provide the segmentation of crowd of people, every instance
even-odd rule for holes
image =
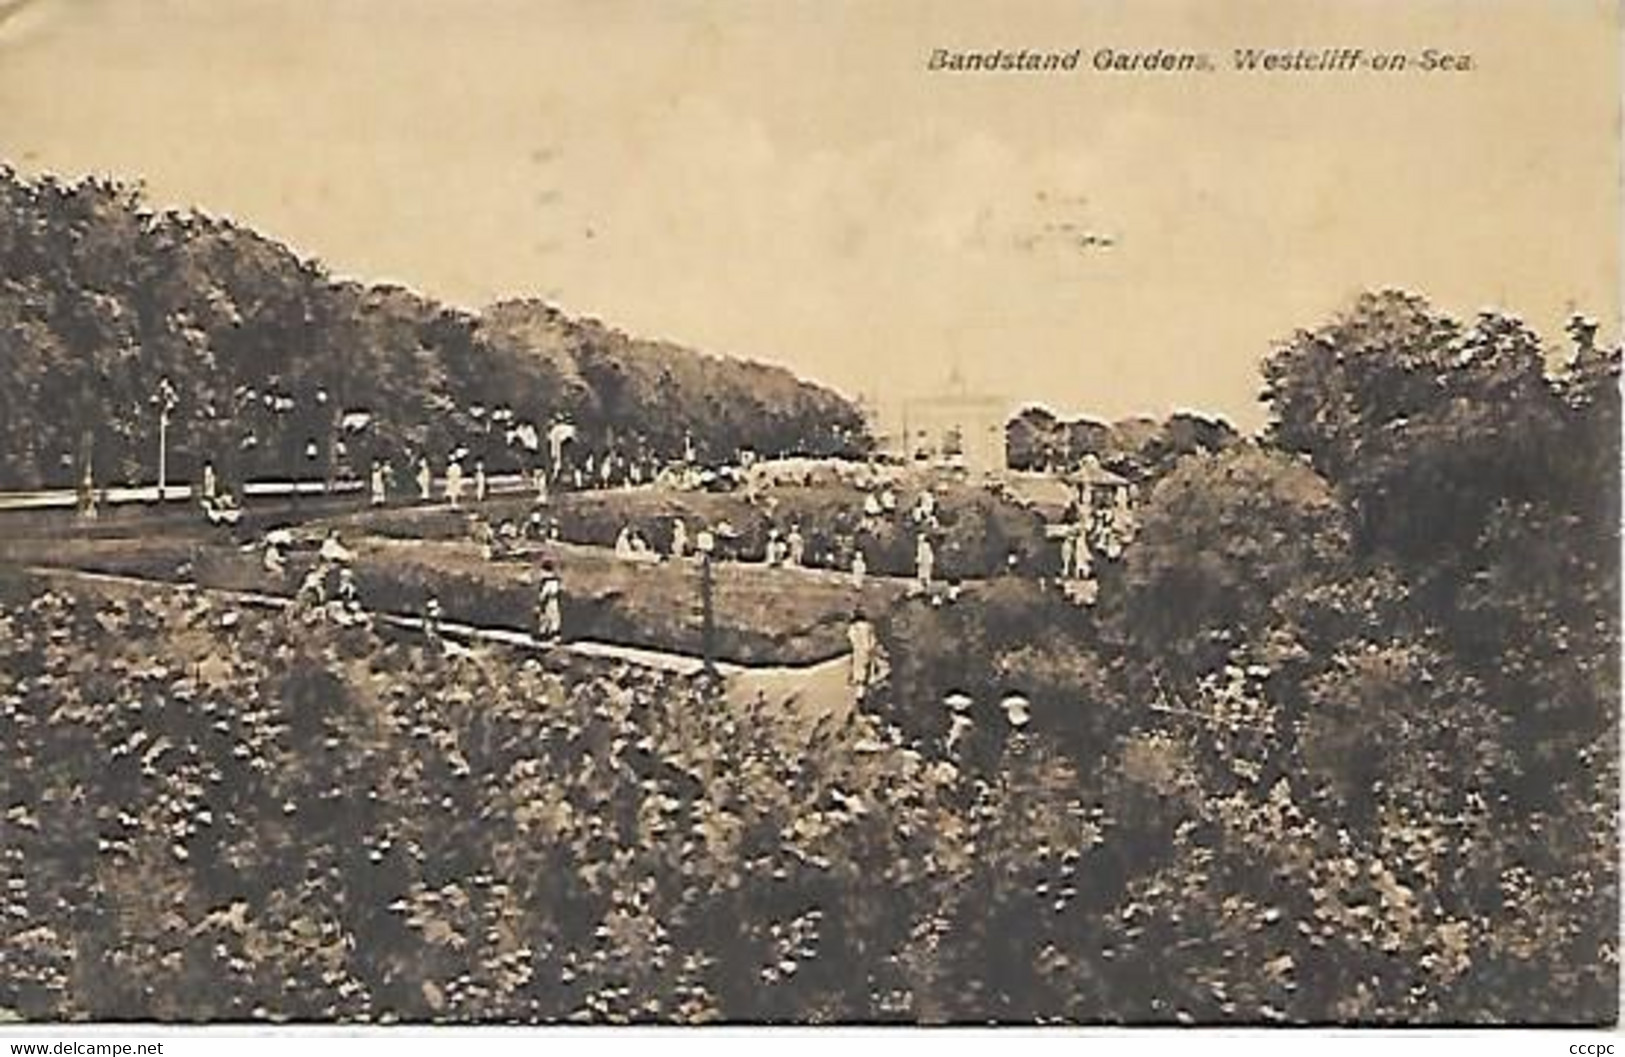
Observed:
[[[1128,488],[1113,489],[1107,497],[1096,497],[1090,488],[1080,488],[1077,499],[1069,503],[1059,522],[1051,530],[1058,539],[1060,563],[1059,582],[1070,598],[1082,605],[1092,605],[1098,598],[1100,563],[1120,561],[1127,545],[1133,540],[1137,527]]]
[[[587,451],[574,458],[538,459],[515,475],[523,487],[532,491],[537,501],[545,505],[553,491],[631,488],[658,482],[688,487],[689,479],[681,474],[682,465],[663,465],[651,456],[632,457],[612,448],[601,452]],[[482,503],[489,497],[495,485],[484,458],[472,457],[464,447],[453,450],[439,470],[427,453],[419,454],[412,463],[416,502],[429,503],[440,499],[456,509],[467,502]],[[373,459],[368,474],[369,501],[373,507],[387,506],[397,491],[395,464],[386,458]],[[697,487],[701,483],[696,475],[691,485]]]
[[[847,481],[850,501],[831,516],[814,513],[812,525],[804,522],[805,508],[788,511],[782,493],[752,477],[742,497],[754,513],[747,533],[723,518],[697,519],[693,510],[668,516],[663,523],[629,517],[614,533],[612,549],[617,560],[633,563],[728,561],[758,563],[770,568],[839,574],[855,598],[848,630],[854,698],[860,701],[887,676],[887,663],[861,599],[877,560],[890,579],[901,580],[906,595],[938,607],[958,601],[964,592],[950,531],[964,514],[957,498],[945,509],[935,484],[907,481],[884,466],[872,466],[868,473]],[[561,541],[561,510],[551,499],[562,479],[567,490],[576,486],[576,470],[534,472],[524,485],[535,493],[527,511],[491,503],[492,479],[483,460],[475,458],[465,470],[464,451],[454,451],[440,475],[426,456],[416,462],[417,500],[460,512],[468,538],[484,561],[518,561],[530,570],[535,589],[532,634],[540,644],[556,643],[565,638],[565,588],[554,543]],[[1117,558],[1132,535],[1134,518],[1126,489],[1098,494],[1083,486],[1050,531],[1060,550],[1060,580],[1073,600],[1092,604],[1098,562]],[[365,619],[351,558],[335,536],[325,541],[316,562],[298,583],[295,609],[307,618],[357,624]],[[597,483],[636,485],[645,475],[637,462],[609,454],[580,459],[581,483],[587,485],[586,468],[591,465]],[[391,505],[394,467],[380,458],[369,468],[368,501],[374,508]],[[285,529],[265,536],[264,567],[273,577],[287,579],[287,552],[293,540]],[[445,616],[439,598],[429,597],[420,614],[427,639],[440,643]],[[996,571],[1021,573],[1014,549]],[[950,549],[946,576],[941,555]]]
[[[301,579],[294,596],[290,612],[305,623],[329,622],[342,626],[364,626],[370,623],[370,617],[362,605],[354,567],[355,553],[342,542],[337,530],[330,530],[320,544],[314,562]],[[274,533],[268,535],[265,545],[265,569],[286,576],[285,548],[292,542],[285,533],[272,540]]]
[[[927,485],[904,502],[896,474],[881,466],[856,463],[842,480],[854,487],[853,508],[836,515],[833,526],[806,527],[796,518],[780,517],[773,491],[743,453],[739,483],[746,501],[761,511],[766,522],[765,543],[750,556],[771,567],[825,569],[845,573],[854,589],[861,589],[875,567],[875,541],[902,533],[909,541],[911,593],[939,602],[958,595],[958,583],[941,575],[941,551],[946,540],[936,493]],[[533,493],[534,509],[526,518],[493,521],[479,509],[493,493],[494,483],[485,461],[458,447],[438,470],[427,453],[418,455],[414,465],[412,499],[420,503],[441,502],[455,510],[469,509],[469,534],[486,558],[494,560],[521,555],[526,544],[560,539],[559,521],[548,512],[554,491],[657,485],[677,490],[704,489],[719,474],[690,460],[669,465],[614,449],[578,451],[543,462],[519,476],[523,488]],[[1136,530],[1129,488],[1098,490],[1082,484],[1061,517],[1047,531],[1058,547],[1058,582],[1079,601],[1092,603],[1100,561],[1118,561]],[[665,546],[630,521],[619,530],[613,546],[617,557],[630,561],[682,559],[695,553],[693,527],[674,517]],[[229,490],[220,488],[212,463],[205,463],[198,492],[203,511],[210,524],[236,526],[243,512]],[[374,458],[368,470],[366,492],[373,509],[392,505],[398,494],[395,464],[386,458]],[[746,559],[735,543],[747,536],[723,520],[709,527],[718,559]],[[81,511],[94,517],[95,489],[86,489]],[[1004,572],[1017,572],[1021,559],[1013,552],[1006,556]],[[895,554],[888,563],[897,574]]]

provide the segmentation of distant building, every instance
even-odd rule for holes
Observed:
[[[1099,509],[1131,505],[1133,497],[1133,485],[1128,479],[1104,467],[1097,456],[1088,453],[1083,459],[1078,468],[1066,477],[1076,488],[1079,501],[1084,507]]]
[[[1000,396],[970,390],[956,365],[941,392],[906,400],[889,447],[906,461],[960,467],[975,475],[1004,473],[1007,467],[1006,426],[1010,402]]]

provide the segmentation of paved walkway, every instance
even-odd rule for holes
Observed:
[[[369,485],[364,479],[344,478],[329,482],[324,479],[286,480],[256,480],[242,483],[242,494],[245,499],[290,496],[359,496],[364,501]],[[75,488],[0,492],[0,511],[47,509],[72,509],[77,507],[79,495]],[[97,504],[112,506],[128,504],[152,504],[160,499],[160,491],[156,484],[124,485],[109,484],[96,486]],[[415,485],[409,490],[396,486],[389,509],[444,506],[444,476],[436,476],[431,484],[434,500],[418,501]],[[488,479],[488,487],[493,495],[521,494],[531,490],[527,480],[518,474],[493,474]],[[192,501],[196,487],[190,481],[168,482],[162,491],[163,502],[184,506]],[[472,497],[473,481],[471,473],[465,477],[468,494]],[[363,503],[357,503],[356,510],[372,509]]]
[[[578,640],[548,646],[529,633],[513,628],[477,625],[445,620],[439,625],[444,636],[465,641],[490,643],[523,650],[561,649],[582,657],[614,660],[640,667],[681,675],[697,675],[705,669],[703,657],[602,641]],[[144,589],[189,587],[205,595],[229,600],[239,605],[274,610],[285,610],[293,601],[282,595],[175,584],[171,581],[69,569],[35,566],[27,571],[42,578],[99,583]],[[787,684],[793,688],[809,678],[827,684],[829,671],[837,667],[844,673],[850,659],[845,655],[810,665],[752,666],[720,661],[716,666],[719,673],[746,692],[774,690],[773,697],[781,697]],[[423,619],[416,615],[368,611],[372,621],[407,630],[422,631]]]
[[[727,678],[726,695],[730,701],[741,707],[759,705],[775,710],[792,712],[808,725],[827,715],[842,721],[855,705],[849,678],[852,658],[847,654],[814,665],[776,668],[740,668]]]

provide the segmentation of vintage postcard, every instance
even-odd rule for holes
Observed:
[[[0,5],[0,1034],[96,1025],[424,1025],[1613,1026],[1619,995],[1620,11],[1603,0],[1093,0],[9,0]]]

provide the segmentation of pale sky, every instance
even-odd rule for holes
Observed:
[[[263,230],[347,276],[396,281],[463,306],[534,294],[641,334],[780,363],[847,392],[888,397],[935,388],[957,358],[972,386],[1106,418],[1190,407],[1257,426],[1258,361],[1274,340],[1329,316],[1365,287],[1404,285],[1461,314],[1504,305],[1554,339],[1570,310],[1619,317],[1619,42],[1614,4],[1600,0],[1236,0],[1045,2],[573,0],[0,0],[0,157],[29,173],[103,173],[143,182],[159,205],[196,205]],[[934,47],[1083,49],[1193,48],[1213,53],[1217,74],[931,74],[924,66]],[[1242,74],[1229,71],[1233,47],[1470,51],[1477,69],[1465,74]],[[1079,248],[1069,232],[1109,236],[1114,245]]]

